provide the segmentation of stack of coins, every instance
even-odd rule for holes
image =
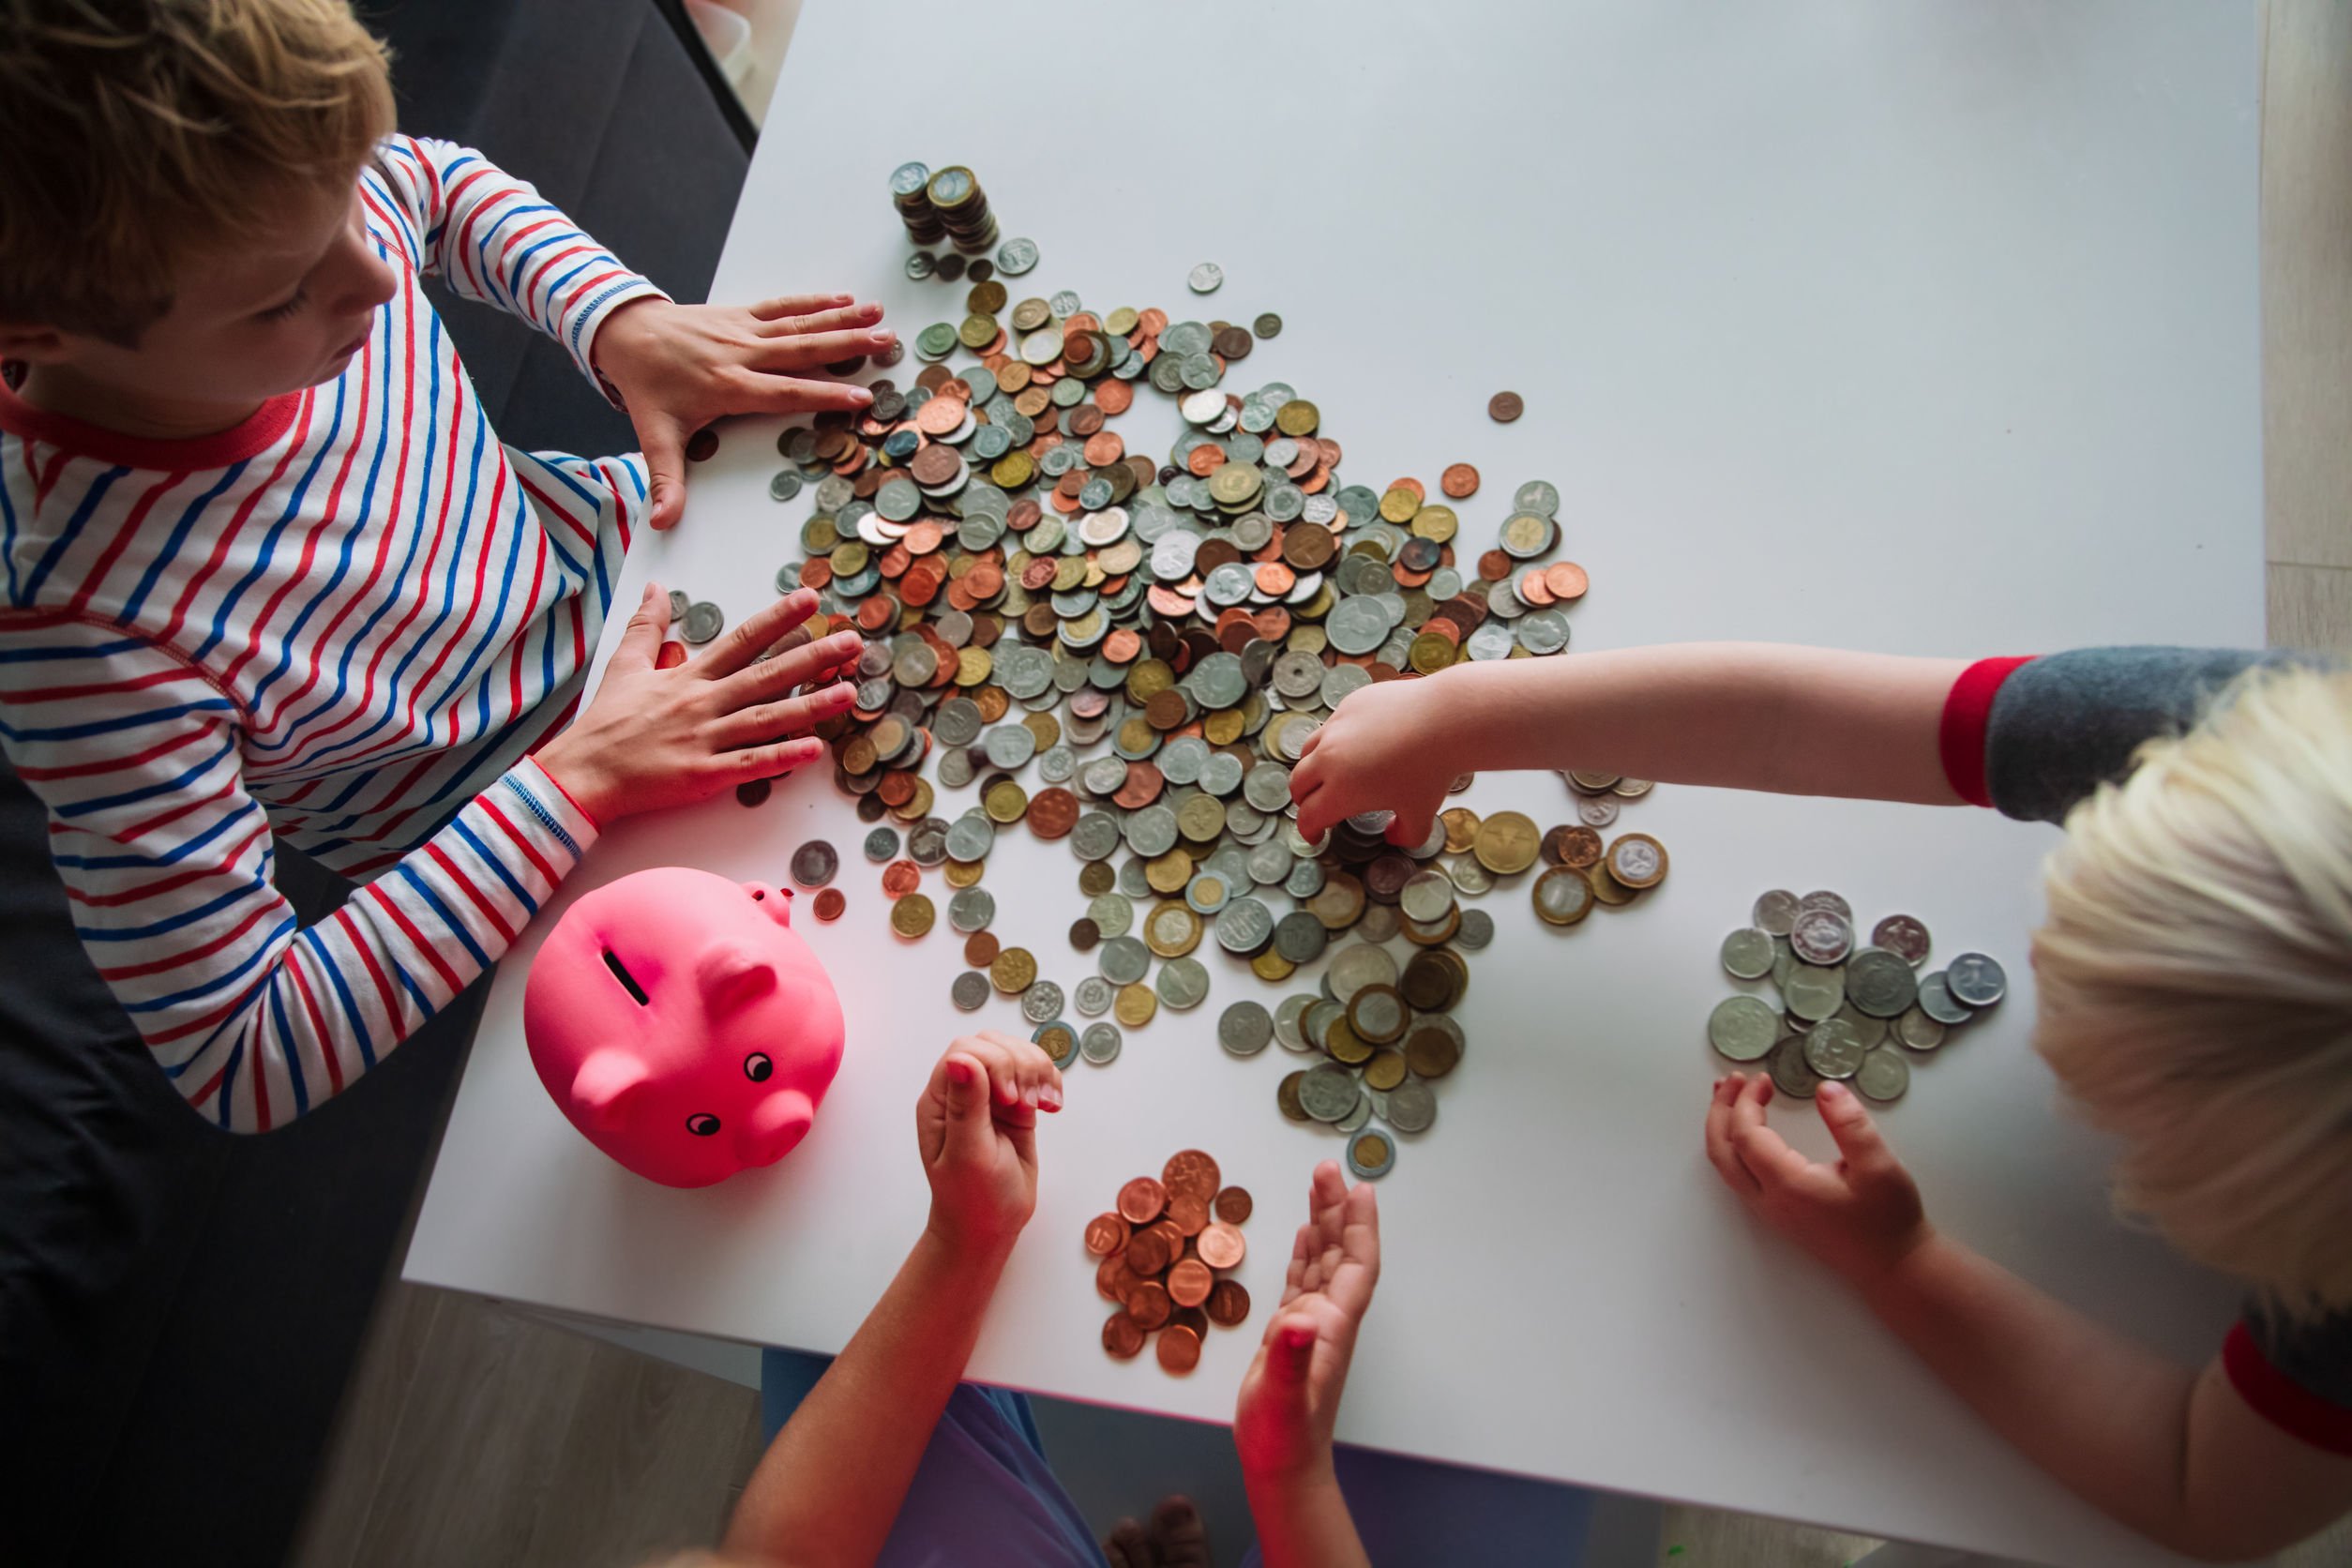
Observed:
[[[1726,972],[1743,982],[1771,978],[1784,1003],[1777,1009],[1753,992],[1727,997],[1714,1008],[1708,1024],[1709,1041],[1721,1055],[1739,1063],[1764,1062],[1779,1093],[1810,1099],[1824,1078],[1848,1081],[1864,1096],[1883,1104],[1900,1098],[1909,1086],[1912,1061],[1938,1049],[1952,1029],[2001,1001],[2007,987],[1999,962],[1982,953],[1961,953],[1944,970],[1920,974],[1932,945],[1927,927],[1908,914],[1890,914],[1873,927],[1869,945],[1858,946],[1853,911],[1846,898],[1826,889],[1803,896],[1774,888],[1757,897],[1748,925],[1725,937],[1720,957]]]
[[[983,188],[970,169],[955,165],[931,175],[925,191],[929,207],[956,249],[966,255],[984,253],[996,243],[999,231]]]
[[[894,202],[910,239],[917,245],[932,245],[946,237],[947,228],[927,193],[932,175],[927,165],[920,162],[907,162],[893,171],[890,183]]]
[[[1245,1287],[1224,1274],[1241,1264],[1247,1249],[1240,1229],[1253,1211],[1252,1198],[1243,1187],[1222,1187],[1218,1164],[1203,1151],[1185,1150],[1168,1158],[1159,1178],[1139,1175],[1120,1188],[1115,1208],[1090,1220],[1083,1234],[1087,1252],[1098,1260],[1096,1282],[1099,1294],[1120,1306],[1103,1325],[1102,1345],[1117,1360],[1137,1357],[1153,1333],[1158,1333],[1157,1361],[1169,1374],[1187,1375],[1198,1364],[1208,1325],[1238,1326],[1249,1316],[1250,1299]]]

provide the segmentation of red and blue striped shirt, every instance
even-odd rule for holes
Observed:
[[[598,831],[529,756],[569,720],[647,485],[638,456],[593,460],[502,446],[419,280],[512,310],[562,342],[586,372],[596,326],[622,304],[657,294],[534,191],[465,147],[395,136],[361,177],[367,233],[399,276],[364,348],[336,380],[273,400],[236,429],[194,441],[137,440],[33,408],[0,386],[0,745],[48,809],[52,849],[83,943],[166,1073],[197,1110],[232,1131],[266,1130],[343,1089],[497,959]],[[270,881],[276,836],[366,884],[327,920],[304,929]]]

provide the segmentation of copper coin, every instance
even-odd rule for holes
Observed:
[[[1225,1327],[1237,1326],[1246,1319],[1251,1304],[1247,1290],[1237,1280],[1222,1279],[1213,1289],[1203,1307],[1210,1321]]]
[[[1188,1239],[1185,1233],[1170,1219],[1163,1217],[1151,1227],[1152,1231],[1162,1239],[1168,1259],[1171,1261],[1184,1255]]]
[[[1440,485],[1445,495],[1454,499],[1468,498],[1479,489],[1480,477],[1478,470],[1468,462],[1451,464],[1442,472]]]
[[[1599,863],[1603,851],[1603,841],[1599,832],[1589,826],[1578,824],[1555,830],[1560,836],[1559,851],[1560,857],[1556,863],[1576,869],[1587,869]],[[1547,855],[1552,848],[1552,835],[1546,834],[1545,846]]]
[[[1487,408],[1490,417],[1497,422],[1505,423],[1515,421],[1524,413],[1524,403],[1521,395],[1509,391],[1496,393],[1490,400]]]
[[[1072,792],[1057,786],[1040,790],[1030,798],[1027,819],[1032,833],[1040,839],[1052,840],[1066,837],[1075,826],[1080,812],[1079,801]]]
[[[1174,1375],[1187,1375],[1198,1365],[1202,1349],[1199,1332],[1186,1325],[1174,1325],[1161,1334],[1156,1349],[1159,1364],[1165,1371]]]
[[[1090,917],[1080,917],[1069,929],[1069,941],[1075,951],[1089,952],[1098,945],[1101,940],[1100,928],[1097,923]]]
[[[1127,810],[1138,810],[1152,804],[1159,795],[1164,786],[1164,777],[1156,767],[1147,762],[1130,761],[1127,765],[1126,779],[1113,796],[1113,802]]]
[[[985,969],[993,963],[1000,951],[1000,939],[990,931],[983,930],[972,934],[965,942],[964,956],[967,965],[976,969]]]
[[[1130,1292],[1126,1301],[1126,1309],[1139,1327],[1147,1331],[1158,1329],[1167,1322],[1175,1306],[1168,1289],[1156,1281],[1146,1281],[1139,1284]]]
[[[1542,574],[1547,590],[1556,601],[1569,601],[1581,597],[1589,589],[1589,578],[1584,568],[1573,562],[1559,562],[1548,565]]]
[[[1200,1260],[1214,1269],[1229,1269],[1237,1266],[1245,1255],[1246,1244],[1239,1228],[1223,1222],[1214,1222],[1205,1227],[1197,1239]]]
[[[1209,1222],[1209,1200],[1187,1191],[1186,1193],[1169,1195],[1167,1205],[1168,1218],[1184,1236],[1190,1237],[1198,1235]]]
[[[739,804],[746,807],[755,807],[762,803],[769,797],[772,788],[770,780],[763,778],[755,778],[737,784],[734,793]]]
[[[1117,1212],[1133,1226],[1142,1226],[1156,1220],[1168,1205],[1168,1195],[1161,1183],[1148,1176],[1141,1176],[1131,1180],[1120,1189],[1117,1205]]]
[[[1570,836],[1576,830],[1569,824],[1560,824],[1548,829],[1544,836],[1541,845],[1541,852],[1547,865],[1563,866],[1568,864],[1567,858]]]
[[[1089,1221],[1084,1233],[1084,1244],[1089,1253],[1099,1258],[1108,1257],[1119,1251],[1128,1244],[1129,1229],[1125,1219],[1114,1213],[1105,1213]]]
[[[695,431],[686,444],[685,454],[688,461],[699,462],[706,460],[716,453],[719,443],[718,435],[715,428],[706,426]]]
[[[1214,1283],[1214,1274],[1209,1263],[1201,1257],[1179,1260],[1168,1272],[1167,1288],[1170,1299],[1179,1306],[1198,1306],[1205,1302]]]
[[[1124,1252],[1113,1254],[1102,1260],[1097,1269],[1097,1290],[1104,1299],[1123,1304],[1140,1282],[1130,1268]]]
[[[895,900],[915,891],[921,885],[921,868],[912,860],[894,861],[884,868],[882,878],[882,884],[884,894]]]
[[[1202,1306],[1177,1306],[1171,1313],[1169,1321],[1171,1326],[1179,1326],[1190,1331],[1197,1337],[1205,1340],[1210,1322]]]
[[[1161,1180],[1170,1194],[1192,1196],[1205,1201],[1214,1197],[1221,1184],[1221,1175],[1217,1162],[1204,1152],[1195,1149],[1180,1152],[1169,1158],[1164,1166]]]
[[[1168,1266],[1171,1257],[1166,1239],[1154,1228],[1134,1231],[1126,1244],[1125,1256],[1129,1269],[1139,1278],[1156,1275]]]
[[[820,921],[828,923],[836,920],[845,912],[846,898],[839,889],[829,887],[819,891],[812,901],[813,912]]]
[[[1238,1226],[1247,1221],[1254,1211],[1254,1201],[1248,1191],[1238,1186],[1229,1186],[1217,1194],[1214,1203],[1214,1210],[1218,1219],[1231,1225]]]
[[[1123,1309],[1107,1319],[1102,1331],[1102,1343],[1106,1351],[1115,1358],[1123,1360],[1131,1359],[1138,1354],[1146,1341],[1146,1333],[1128,1312]]]
[[[687,662],[688,655],[686,648],[681,641],[665,641],[658,650],[656,660],[656,668],[663,670],[675,668]]]

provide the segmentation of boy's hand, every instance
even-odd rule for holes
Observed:
[[[1313,1171],[1309,1219],[1298,1231],[1282,1302],[1269,1323],[1257,1356],[1242,1382],[1234,1423],[1235,1442],[1245,1474],[1262,1481],[1294,1482],[1329,1472],[1335,1418],[1362,1317],[1371,1302],[1380,1271],[1378,1219],[1374,1191],[1367,1183],[1348,1188],[1336,1161],[1324,1160]]]
[[[927,1229],[952,1252],[999,1258],[1010,1247],[1033,1213],[1036,1183],[1035,1130],[1037,1111],[1058,1111],[1062,1105],[1062,1076],[1043,1049],[1033,1043],[1000,1032],[987,1031],[955,1040],[940,1060],[916,1107],[918,1144],[933,1196]]]
[[[565,731],[540,749],[536,761],[601,828],[635,812],[699,801],[739,783],[778,776],[824,757],[823,742],[803,737],[817,722],[849,709],[854,689],[837,683],[792,697],[793,689],[824,681],[854,663],[864,645],[854,631],[805,641],[761,662],[760,652],[786,641],[817,607],[817,594],[801,589],[749,617],[695,659],[671,669],[656,668],[668,621],[667,594],[650,581],[593,699]]]
[[[603,322],[595,338],[592,358],[626,406],[643,449],[651,482],[650,520],[657,531],[674,526],[684,505],[685,445],[692,433],[725,415],[863,410],[872,400],[865,386],[804,377],[826,365],[886,350],[897,339],[879,324],[882,312],[879,303],[855,304],[847,294],[780,297],[751,306],[685,306],[649,296],[623,307]]]
[[[1933,1237],[1914,1181],[1890,1151],[1854,1093],[1839,1081],[1823,1081],[1817,1094],[1817,1106],[1843,1157],[1834,1167],[1809,1161],[1765,1124],[1765,1108],[1774,1093],[1771,1078],[1733,1073],[1717,1082],[1705,1123],[1707,1157],[1752,1213],[1858,1288],[1866,1290]]]
[[[1415,847],[1429,838],[1434,816],[1464,765],[1457,750],[1438,732],[1443,698],[1432,676],[1362,686],[1346,696],[1328,722],[1311,735],[1289,781],[1301,835],[1312,843],[1347,817],[1380,808],[1395,812],[1386,835],[1392,843]]]

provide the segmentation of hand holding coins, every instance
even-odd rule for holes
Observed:
[[[1309,1197],[1309,1218],[1297,1233],[1281,1301],[1239,1393],[1234,1424],[1235,1443],[1245,1473],[1254,1480],[1286,1481],[1308,1474],[1329,1462],[1335,1421],[1360,1323],[1371,1302],[1380,1269],[1377,1204],[1370,1185],[1347,1186],[1335,1163],[1324,1160],[1314,1171]]]
[[[1009,1247],[1033,1212],[1036,1182],[1034,1130],[1038,1111],[1059,1111],[1062,1102],[1060,1073],[1037,1046],[990,1030],[954,1040],[935,1067],[917,1107],[918,1145],[932,1193],[928,1230],[954,1250],[998,1254]]]
[[[1933,1237],[1915,1184],[1881,1138],[1859,1099],[1835,1079],[1822,1083],[1817,1092],[1818,1110],[1843,1158],[1834,1166],[1807,1160],[1765,1123],[1765,1108],[1773,1097],[1773,1078],[1733,1073],[1716,1083],[1706,1122],[1705,1141],[1710,1162],[1753,1214],[1860,1289],[1881,1278]]]
[[[1396,845],[1418,845],[1430,836],[1432,822],[1461,766],[1459,752],[1448,743],[1446,723],[1451,684],[1433,676],[1416,681],[1393,681],[1361,686],[1348,693],[1320,729],[1310,734],[1289,781],[1302,837],[1314,842],[1345,819],[1376,809],[1393,812],[1386,837]]]
[[[1198,1364],[1208,1325],[1236,1326],[1249,1315],[1250,1299],[1244,1287],[1223,1274],[1241,1265],[1247,1250],[1240,1229],[1252,1214],[1253,1202],[1245,1189],[1222,1186],[1217,1161],[1200,1150],[1185,1150],[1168,1158],[1159,1178],[1138,1176],[1120,1188],[1115,1207],[1088,1222],[1083,1238],[1088,1254],[1098,1259],[1096,1281],[1099,1294],[1121,1306],[1104,1324],[1101,1340],[1107,1352],[1121,1361],[1138,1356],[1153,1332],[1159,1334],[1156,1356],[1164,1371],[1185,1375]]]

